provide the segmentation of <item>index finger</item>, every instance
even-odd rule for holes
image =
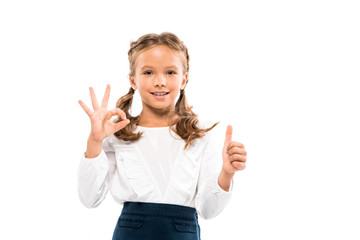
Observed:
[[[108,102],[110,94],[110,88],[111,90],[110,84],[107,84],[107,85],[104,96],[102,100],[101,107],[107,108],[108,104]]]

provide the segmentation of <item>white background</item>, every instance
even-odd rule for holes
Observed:
[[[126,93],[130,86],[127,78],[129,71],[127,56],[130,42],[147,33],[174,32],[186,43],[190,54],[190,74],[186,92],[189,103],[200,118],[222,122],[215,128],[219,138],[219,148],[223,147],[226,125],[231,124],[234,130],[233,140],[244,143],[248,156],[247,168],[234,174],[234,193],[230,203],[221,214],[210,220],[200,219],[201,235],[203,240],[234,239],[360,239],[360,147],[359,81],[360,51],[360,9],[356,1],[322,1],[318,0],[286,1],[121,1],[8,1],[0,2],[1,155],[0,176],[1,203],[0,208],[1,224],[0,239],[110,239],[121,210],[109,194],[99,208],[87,209],[81,204],[77,195],[77,167],[85,148],[91,122],[78,103],[79,98],[91,107],[89,87],[94,87],[98,99],[102,99],[107,82],[112,86],[109,108],[114,108],[117,99]],[[135,96],[134,114],[138,113],[141,103],[137,92]]]

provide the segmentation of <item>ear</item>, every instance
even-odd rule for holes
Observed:
[[[183,77],[183,78],[180,89],[184,89],[187,83],[188,79],[188,73],[186,73]]]
[[[131,87],[135,90],[136,90],[136,86],[135,81],[133,77],[129,75],[129,80]]]

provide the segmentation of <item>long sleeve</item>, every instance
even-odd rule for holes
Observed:
[[[78,168],[78,192],[79,198],[83,205],[89,208],[94,208],[98,206],[104,199],[111,185],[116,166],[115,161],[115,153],[113,148],[109,140],[109,136],[103,140],[101,153],[97,157],[93,158],[86,158],[84,152]]]
[[[196,209],[198,209],[199,215],[204,219],[209,219],[214,217],[218,215],[226,206],[231,198],[233,185],[233,178],[228,192],[224,190],[219,186],[218,182],[218,178],[220,174],[222,166],[222,146],[214,137],[211,132],[207,132],[209,138],[205,147],[203,151],[202,160],[198,184],[198,191],[195,203]]]

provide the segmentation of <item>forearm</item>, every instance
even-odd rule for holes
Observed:
[[[226,173],[222,170],[219,175],[218,179],[218,183],[219,185],[223,190],[228,192],[230,187],[232,178],[233,178],[234,174],[228,174]]]
[[[102,148],[102,142],[96,141],[89,137],[87,143],[87,149],[85,155],[86,158],[94,158],[98,156],[101,152]]]

